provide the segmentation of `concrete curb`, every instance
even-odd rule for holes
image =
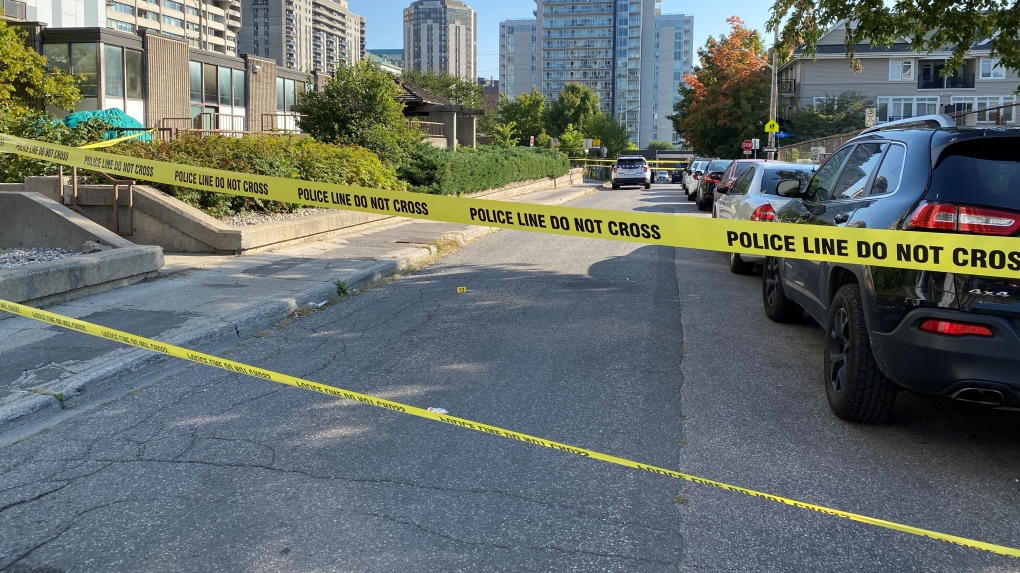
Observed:
[[[0,406],[0,432],[8,431],[38,421],[47,416],[85,403],[120,384],[126,376],[157,367],[171,357],[132,347],[125,347],[105,356],[102,364],[78,373],[62,381],[49,384],[46,394],[27,392]],[[207,321],[180,334],[164,338],[163,342],[192,349],[234,341],[239,341],[270,328],[307,305],[330,300],[338,294],[334,283],[321,283],[307,288],[286,299],[263,302],[230,317]],[[366,267],[337,276],[352,293],[364,291],[396,275],[422,267],[439,256],[437,244],[423,245],[400,250],[394,256],[377,260]],[[473,226],[441,235],[436,242],[454,243],[459,247],[500,230],[497,228]],[[596,191],[599,186],[585,185],[581,190],[541,203],[549,205],[565,203]]]

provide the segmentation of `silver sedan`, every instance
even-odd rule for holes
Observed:
[[[762,221],[774,221],[775,213],[791,199],[776,195],[776,187],[780,181],[788,179],[799,179],[803,190],[814,173],[815,165],[780,162],[763,162],[750,165],[736,178],[730,187],[718,186],[715,191],[718,198],[713,204],[713,217],[727,219]],[[754,263],[764,263],[764,257],[757,255],[730,253],[730,271],[737,274],[748,274],[752,272]]]

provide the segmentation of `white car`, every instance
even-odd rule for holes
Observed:
[[[656,178],[658,182],[668,182],[669,178],[669,174],[666,170],[661,170],[657,172]]]
[[[624,185],[642,185],[647,189],[651,188],[652,172],[645,158],[641,156],[625,156],[617,159],[616,163],[612,169],[611,183],[613,189],[618,189]]]

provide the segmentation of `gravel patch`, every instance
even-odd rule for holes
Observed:
[[[0,268],[11,268],[35,263],[52,261],[82,254],[78,251],[56,248],[12,248],[10,249],[0,249]]]
[[[309,207],[290,213],[261,213],[253,212],[237,214],[220,219],[224,223],[233,227],[241,227],[304,217],[334,211],[331,209]]]

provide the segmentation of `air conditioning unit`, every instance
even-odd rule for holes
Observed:
[[[115,5],[115,4],[114,0],[106,0],[106,6],[111,7]]]

